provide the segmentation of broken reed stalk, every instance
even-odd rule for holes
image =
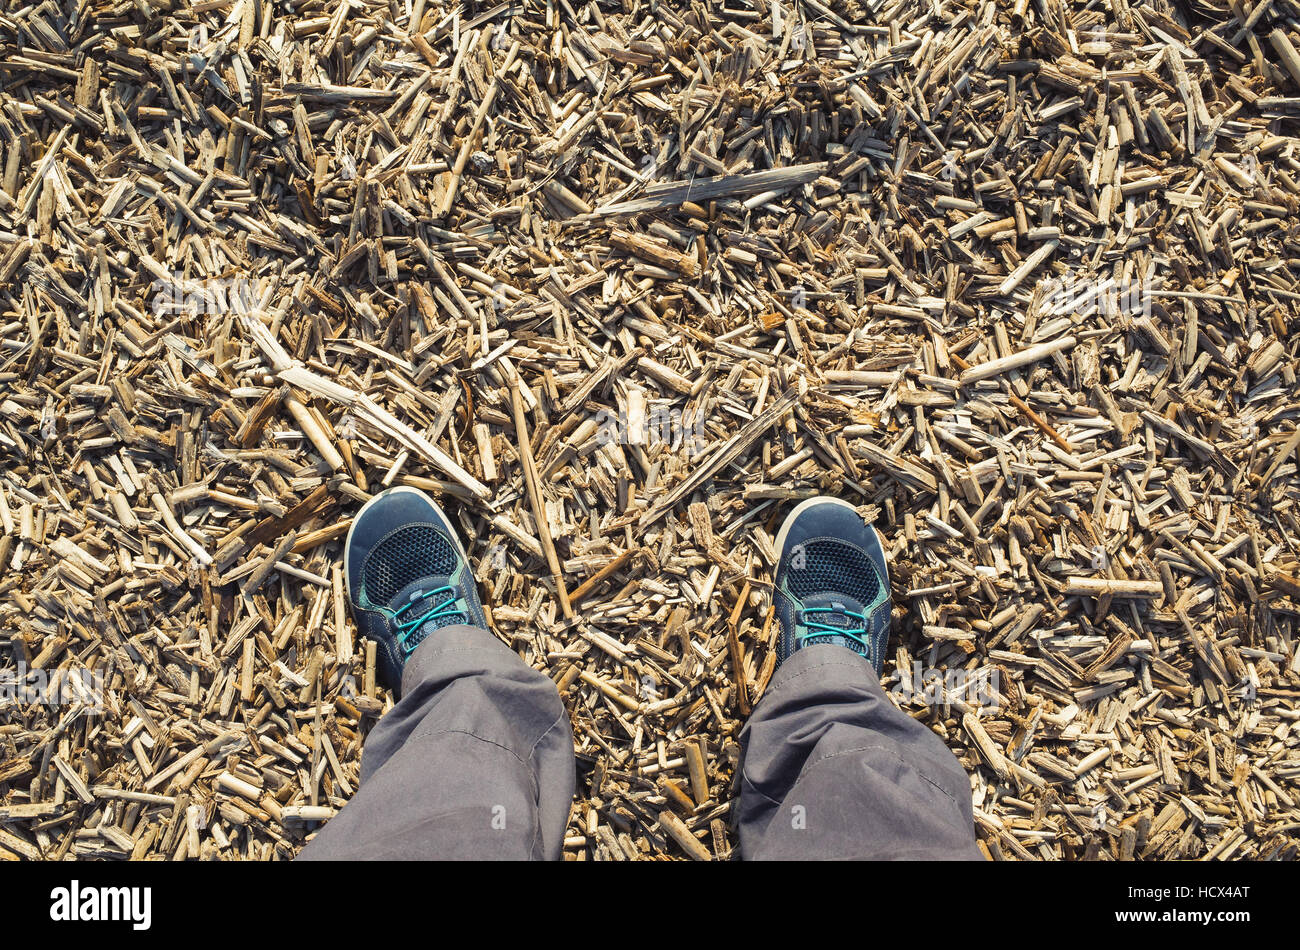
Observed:
[[[516,377],[511,388],[511,397],[515,428],[518,441],[517,448],[523,468],[523,472],[540,542],[555,585],[560,605],[565,617],[570,618],[574,616],[573,608],[568,595],[563,575],[563,571],[551,537],[545,500],[538,477],[527,426],[521,389],[522,382]]]

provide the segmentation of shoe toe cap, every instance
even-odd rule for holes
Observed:
[[[874,528],[866,523],[856,509],[844,502],[834,499],[827,499],[795,513],[785,529],[782,557],[787,558],[796,546],[820,538],[837,538],[855,545],[868,552],[874,560],[883,560],[883,553],[878,536]]]
[[[455,535],[445,515],[427,495],[417,489],[402,486],[380,493],[366,503],[354,518],[347,540],[345,566],[350,596],[356,602],[365,559],[380,541],[401,527],[414,524],[433,524],[455,544]]]

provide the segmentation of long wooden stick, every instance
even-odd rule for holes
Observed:
[[[1053,427],[1026,403],[1013,393],[1008,393],[1010,400],[1015,407],[1025,414],[1030,421],[1047,435],[1060,447],[1066,452],[1073,453],[1075,449]]]
[[[466,135],[451,171],[451,177],[438,212],[438,217],[444,217],[451,211],[467,161],[474,148],[475,142],[500,88],[502,79],[514,62],[521,44],[516,40],[510,48],[502,65],[495,73],[482,101],[477,108],[469,131]]]
[[[816,180],[829,167],[823,161],[742,174],[722,175],[683,182],[668,182],[647,188],[645,197],[596,208],[590,217],[630,214],[675,207],[687,201],[700,202],[727,196],[777,190],[781,191]]]
[[[1068,577],[1066,581],[1064,593],[1068,596],[1076,595],[1095,596],[1110,595],[1123,598],[1142,597],[1159,597],[1165,592],[1160,581],[1133,580],[1102,578]]]
[[[739,628],[740,620],[749,597],[751,586],[747,579],[726,624],[728,628],[727,643],[738,707],[742,717],[747,717],[752,711],[745,674],[743,650],[739,640]]]
[[[636,552],[634,549],[629,549],[616,557],[575,589],[570,598],[570,603],[575,606],[594,590],[601,582],[625,566]]]
[[[962,373],[959,380],[962,385],[966,385],[1003,374],[1039,361],[1075,345],[1077,339],[1073,336],[1065,336],[1056,340],[1031,346],[1005,357],[1000,357],[973,366]]]
[[[563,578],[561,565],[553,544],[524,414],[521,382],[516,376],[512,386],[512,406],[520,456],[531,505],[537,525],[538,535],[556,586],[564,618],[572,618],[574,614]]]

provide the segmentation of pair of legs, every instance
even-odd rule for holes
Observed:
[[[463,555],[445,518],[407,498],[408,509],[347,553],[354,610],[363,629],[378,636],[388,675],[400,676],[401,700],[371,731],[364,750],[358,794],[304,848],[301,859],[558,859],[576,784],[570,720],[552,681],[527,665],[483,627],[471,580],[452,563]],[[733,806],[742,858],[977,859],[968,778],[950,751],[928,728],[898,710],[883,693],[874,663],[885,643],[874,607],[888,608],[888,591],[842,591],[825,598],[795,582],[788,566],[777,574],[783,660],[742,733],[741,788]],[[408,579],[411,554],[438,548],[430,533],[418,544],[405,528],[417,514],[455,547],[432,555],[449,571]],[[816,523],[810,535],[794,539],[795,566],[824,586],[831,573]]]

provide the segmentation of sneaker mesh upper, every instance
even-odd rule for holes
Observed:
[[[414,524],[399,528],[376,545],[366,559],[363,580],[365,594],[372,604],[389,605],[393,597],[403,588],[422,577],[435,576],[450,576],[456,571],[458,560],[457,550],[442,534],[429,525]]]
[[[878,596],[880,584],[875,568],[867,555],[851,545],[834,539],[817,539],[802,544],[802,563],[798,568],[792,563],[788,565],[786,573],[788,588],[793,595],[801,600],[813,594],[841,593],[858,601],[865,611]]]

